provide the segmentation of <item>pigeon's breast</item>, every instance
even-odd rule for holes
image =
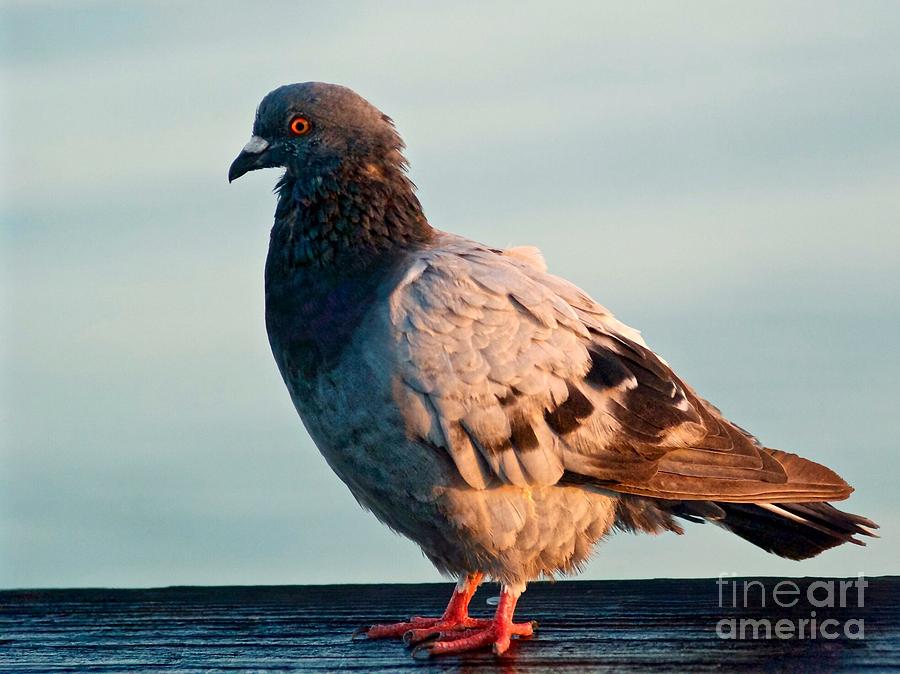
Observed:
[[[320,369],[311,376],[303,376],[290,366],[284,371],[284,377],[295,407],[311,437],[331,468],[349,488],[359,503],[372,512],[383,522],[429,549],[443,545],[442,531],[447,527],[446,516],[439,507],[440,494],[448,485],[457,483],[446,453],[426,447],[407,434],[403,417],[394,398],[394,385],[387,369],[389,347],[376,310],[365,317],[354,334],[342,348],[340,356],[329,369]]]
[[[307,274],[297,274],[286,278],[266,279],[266,326],[273,354],[283,376],[311,377],[322,371],[333,367],[352,338],[375,299],[377,290],[374,283],[365,279],[347,279],[326,283]]]

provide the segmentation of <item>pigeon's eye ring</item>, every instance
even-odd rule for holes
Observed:
[[[301,136],[310,132],[312,128],[311,122],[305,117],[299,115],[292,118],[289,125],[289,128],[292,134],[296,136]]]

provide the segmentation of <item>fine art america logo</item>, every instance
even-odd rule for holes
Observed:
[[[724,610],[735,609],[745,612],[752,609],[753,616],[722,618],[716,625],[716,633],[722,639],[740,640],[761,639],[831,640],[840,638],[858,640],[865,639],[864,619],[851,617],[854,608],[865,607],[865,591],[869,584],[862,573],[855,579],[824,579],[802,582],[786,579],[778,582],[729,578],[724,574],[717,579],[719,608]]]

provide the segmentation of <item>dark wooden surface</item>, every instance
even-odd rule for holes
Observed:
[[[865,640],[721,640],[715,630],[718,620],[731,617],[808,618],[811,606],[804,603],[794,609],[720,608],[716,579],[536,583],[523,595],[517,617],[540,621],[536,638],[514,643],[509,655],[499,659],[488,653],[418,662],[397,642],[350,641],[351,630],[365,622],[396,620],[412,614],[440,614],[452,587],[448,584],[359,586],[185,587],[144,590],[33,590],[0,592],[0,672],[110,672],[155,671],[188,672],[305,671],[642,671],[700,672],[705,671],[887,671],[900,668],[900,577],[870,579],[863,608],[817,609],[817,618],[864,619]],[[484,586],[473,603],[473,614],[488,614],[487,598],[496,594],[495,586]],[[763,579],[770,588],[778,579]]]

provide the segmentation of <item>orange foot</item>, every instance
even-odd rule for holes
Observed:
[[[414,617],[408,621],[390,624],[378,624],[358,629],[352,636],[365,636],[370,639],[403,638],[406,644],[416,643],[432,635],[487,626],[491,621],[472,618],[468,616],[468,606],[484,575],[480,573],[467,575],[462,584],[456,588],[444,613],[440,618]]]
[[[495,654],[502,654],[508,650],[513,636],[531,637],[537,627],[537,622],[514,623],[512,619],[519,594],[503,588],[495,617],[479,628],[450,631],[442,631],[437,639],[421,643],[413,649],[413,657],[426,658],[436,655],[461,653],[477,650],[491,646]],[[429,631],[433,633],[436,629],[432,627]]]

